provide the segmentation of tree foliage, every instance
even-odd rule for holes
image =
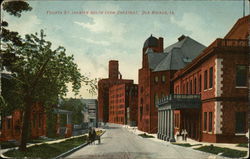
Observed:
[[[81,124],[83,120],[83,116],[82,112],[86,106],[86,104],[81,102],[81,99],[77,99],[71,98],[69,99],[65,99],[61,104],[60,108],[63,108],[61,109],[72,111],[72,124]]]

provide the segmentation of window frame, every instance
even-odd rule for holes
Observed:
[[[204,82],[203,80],[204,84],[204,90],[207,90],[208,89],[207,82],[207,77],[208,73],[206,69],[204,72]]]
[[[247,71],[248,73],[247,65],[241,64],[237,64],[236,66],[235,81],[235,86],[238,87],[247,87],[247,82],[248,84],[247,77]],[[243,79],[241,75],[238,79],[239,74],[238,76],[238,68],[240,67],[244,67],[245,71],[244,73],[245,73],[243,77],[244,77]],[[241,83],[239,84],[238,82],[243,82],[238,80],[242,80],[242,79],[246,80],[244,81],[244,85],[241,85]]]
[[[208,123],[209,121],[208,126],[208,132],[212,132],[213,128],[213,112],[209,112],[209,119]]]
[[[204,112],[203,115],[203,131],[207,131],[207,112]]]
[[[213,67],[210,67],[209,70],[209,88],[213,88],[213,74],[214,70],[213,72]]]

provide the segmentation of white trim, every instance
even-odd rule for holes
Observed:
[[[242,135],[246,136],[246,133],[235,133],[236,136],[241,136]]]
[[[214,124],[215,122],[214,129],[215,127],[214,132],[214,134],[222,134],[222,129],[221,131],[222,125],[222,114],[223,116],[222,111],[222,106],[221,102],[217,101],[215,103],[215,113]]]
[[[237,86],[234,88],[249,88],[246,86]]]
[[[223,85],[222,80],[223,82],[222,74],[223,76],[223,64],[222,66],[223,59],[219,58],[216,58],[215,61],[215,97],[220,97],[222,95],[223,91],[222,89]]]

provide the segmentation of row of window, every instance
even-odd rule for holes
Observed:
[[[204,119],[204,121],[203,119],[204,123],[203,126],[204,124],[203,130],[205,131],[212,132],[212,126],[213,112],[204,112],[204,117],[203,115]],[[208,125],[207,123],[208,120]]]
[[[110,104],[117,103],[121,103],[125,102],[125,99],[123,97],[122,99],[110,100]]]
[[[122,117],[114,117],[113,120],[115,122],[124,122],[124,118]]]
[[[180,114],[174,114],[174,120],[175,118],[174,123],[174,127],[179,128],[180,128]]]
[[[117,114],[124,114],[126,112],[124,110],[120,110],[118,111],[110,111],[110,114],[114,114],[112,115]]]
[[[161,82],[164,83],[166,82],[166,77],[167,76],[163,75],[161,77]],[[159,77],[157,76],[155,76],[154,81],[156,83],[160,82],[159,81]]]
[[[193,94],[200,93],[201,91],[201,83],[202,79],[201,75],[199,75],[198,84],[196,78],[194,78],[194,81],[190,80],[190,81],[183,84],[183,93],[189,94]],[[240,86],[247,86],[247,66],[245,65],[237,65],[236,68],[236,86],[242,87]],[[205,70],[204,73],[203,79],[204,89],[205,90],[209,89],[213,87],[213,83],[214,75],[213,67],[210,67],[209,70]],[[180,89],[178,85],[175,89],[176,94],[177,93],[180,93]],[[198,86],[198,91],[197,89]]]

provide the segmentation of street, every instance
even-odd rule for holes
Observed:
[[[114,125],[110,125],[109,129],[106,129],[106,133],[102,136],[100,145],[97,144],[97,140],[95,145],[89,145],[75,152],[66,158],[71,158],[77,159],[75,158],[88,159],[156,159],[177,158],[181,159],[186,158],[197,159],[202,158],[200,159],[209,158],[215,158],[215,156],[200,152],[188,149],[184,147],[173,145],[167,142],[159,142],[149,139],[138,136],[133,133],[128,131],[127,129],[120,126]]]

